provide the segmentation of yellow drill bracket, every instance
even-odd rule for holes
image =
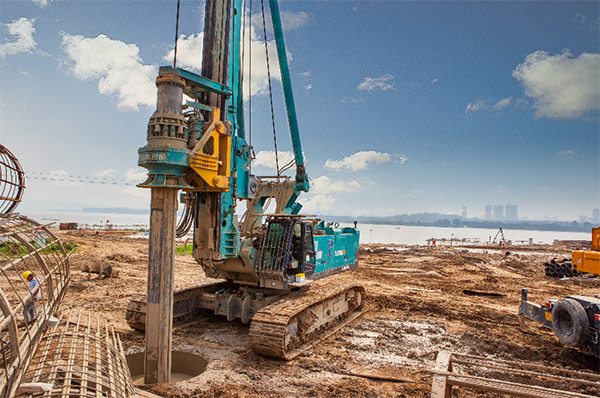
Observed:
[[[209,187],[222,191],[228,191],[230,183],[231,153],[231,123],[220,120],[220,110],[214,107],[211,114],[210,124],[192,151],[190,157],[190,166],[204,181]]]

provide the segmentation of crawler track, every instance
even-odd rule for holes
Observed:
[[[173,326],[190,321],[202,307],[200,305],[197,298],[207,291],[215,291],[222,287],[226,286],[228,282],[212,282],[206,284],[176,291],[174,292],[173,305]],[[132,297],[127,307],[126,316],[127,323],[134,329],[141,331],[145,331],[146,313],[146,295],[140,294]]]
[[[272,304],[265,307],[256,313],[250,326],[249,339],[251,349],[256,353],[275,358],[289,360],[294,358],[311,347],[319,340],[331,334],[361,314],[365,295],[364,287],[357,285],[347,285],[333,288],[326,286],[318,288],[313,286],[309,291],[295,293]]]

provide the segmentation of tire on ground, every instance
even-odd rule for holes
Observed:
[[[589,321],[585,310],[580,303],[573,299],[567,298],[563,298],[556,303],[552,311],[552,326],[557,337],[563,344],[571,347],[582,346],[586,343],[589,333]]]

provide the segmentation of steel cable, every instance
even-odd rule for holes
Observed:
[[[279,168],[278,153],[275,124],[272,91],[271,77],[270,70],[269,56],[267,36],[265,16],[264,5],[264,0],[261,0],[262,15],[264,38],[266,57],[266,62],[268,78],[268,83],[270,103],[272,124],[273,131],[274,145],[276,165],[277,173],[279,177],[281,172]]]

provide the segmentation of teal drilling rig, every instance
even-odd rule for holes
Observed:
[[[340,228],[309,216],[300,215],[301,205],[297,200],[310,186],[304,163],[278,4],[276,0],[269,1],[294,158],[295,177],[280,175],[263,177],[252,175],[250,166],[254,152],[246,137],[244,115],[242,41],[244,8],[241,0],[206,0],[202,71],[200,75],[175,67],[161,67],[156,82],[158,93],[156,110],[148,122],[147,145],[139,149],[139,165],[148,170],[148,179],[138,186],[151,189],[151,206],[147,297],[132,298],[127,311],[127,319],[131,327],[146,331],[146,383],[168,381],[164,369],[169,367],[172,322],[187,321],[202,309],[250,324],[249,341],[253,352],[276,358],[292,359],[329,330],[352,319],[361,311],[365,288],[356,285],[328,287],[327,291],[310,286],[312,281],[358,267],[359,231],[355,228]],[[222,281],[173,292],[173,261],[175,236],[185,234],[193,229],[193,255],[208,277],[218,278]],[[182,217],[176,226],[177,194],[181,190],[180,200],[185,206]],[[239,220],[235,210],[239,201],[246,201],[246,212]],[[264,214],[271,201],[276,204],[274,213]]]

